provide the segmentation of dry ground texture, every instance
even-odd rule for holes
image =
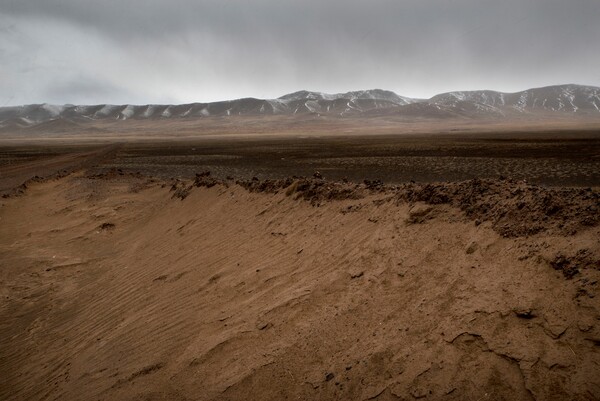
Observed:
[[[0,400],[233,400],[334,399],[357,400],[595,400],[600,398],[600,227],[598,223],[599,192],[592,189],[545,189],[510,180],[477,180],[451,184],[384,186],[374,180],[361,185],[326,182],[320,179],[240,182],[215,180],[209,175],[199,175],[195,181],[163,181],[114,171],[102,174],[73,173],[65,177],[29,183],[21,194],[0,201]]]
[[[17,140],[0,139],[0,195],[34,175],[46,176],[64,170],[95,166],[95,172],[101,172],[113,168],[165,178],[175,177],[193,179],[195,173],[207,170],[220,179],[230,176],[239,179],[250,179],[255,176],[261,179],[283,178],[295,175],[311,176],[318,169],[327,179],[361,182],[365,179],[380,179],[387,183],[457,181],[479,178],[496,178],[501,175],[538,184],[557,186],[600,186],[600,123],[591,126],[546,124],[529,127],[525,125],[447,125],[442,133],[442,126],[431,123],[386,126],[380,121],[372,121],[373,126],[366,126],[366,121],[347,121],[312,123],[297,121],[300,126],[290,128],[291,121],[260,122],[235,119],[218,123],[211,120],[196,124],[195,136],[182,138],[184,129],[167,121],[159,121],[139,127],[157,135],[162,132],[162,138],[143,137],[140,130],[127,131],[141,122],[124,121],[123,132],[116,136],[97,136],[94,131],[85,130],[72,133],[71,137],[65,134],[46,135],[42,137],[30,136],[21,133]],[[344,134],[346,128],[354,130],[355,134]],[[227,134],[217,135],[218,127]],[[267,131],[260,134],[256,132],[261,127]],[[430,128],[431,132],[415,133]]]

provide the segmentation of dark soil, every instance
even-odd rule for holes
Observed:
[[[478,178],[496,178],[503,176],[536,184],[554,186],[600,186],[600,133],[574,131],[558,133],[492,133],[378,136],[328,137],[312,137],[282,136],[278,138],[199,139],[194,141],[138,142],[123,144],[115,153],[96,164],[95,172],[102,172],[114,168],[127,172],[138,172],[155,177],[194,179],[197,172],[210,171],[215,178],[224,179],[231,177],[246,180],[256,177],[261,180],[301,176],[312,177],[317,170],[321,177],[335,181],[346,180],[357,183],[380,180],[387,184],[398,184],[412,181],[429,183],[461,181]],[[0,167],[3,158],[15,164],[15,155],[22,159],[26,157],[41,158],[44,151],[52,155],[74,151],[72,147],[62,149],[58,146],[35,148],[0,147]]]

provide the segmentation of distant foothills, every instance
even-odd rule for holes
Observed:
[[[596,87],[569,84],[530,89],[515,93],[505,93],[487,90],[450,92],[437,95],[429,99],[418,99],[401,96],[393,92],[378,89],[332,94],[309,91],[301,91],[285,95],[276,99],[263,99],[247,98],[207,103],[195,103],[176,105],[65,105],[35,104],[0,108],[0,128],[5,129],[25,128],[55,120],[77,123],[93,120],[111,120],[194,119],[214,117],[274,115],[299,115],[320,117],[385,116],[405,116],[409,118],[437,119],[454,118],[502,118],[526,114],[567,114],[600,116],[600,88]]]

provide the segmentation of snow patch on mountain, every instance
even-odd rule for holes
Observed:
[[[130,105],[127,105],[120,113],[122,117],[124,120],[132,117],[134,114],[135,113],[134,106]]]
[[[41,107],[49,113],[52,118],[54,118],[58,116],[64,111],[65,107],[66,106],[47,104],[43,104]]]
[[[395,103],[398,105],[404,105],[417,102],[417,100],[406,97],[400,96],[393,92],[378,89],[354,91],[344,93],[330,94],[319,92],[303,90],[285,95],[277,99],[287,103],[300,100],[318,100],[334,101],[340,99],[346,99],[352,101],[359,99],[378,100],[384,100]]]
[[[155,109],[155,107],[151,105],[148,105],[142,115],[145,118],[149,118],[153,116]]]
[[[118,106],[112,105],[104,105],[101,109],[96,112],[95,115],[100,116],[107,116],[113,112],[117,107]]]

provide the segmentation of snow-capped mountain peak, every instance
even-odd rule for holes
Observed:
[[[37,104],[0,108],[0,128],[7,129],[28,127],[58,120],[74,123],[96,120],[128,120],[225,117],[258,115],[306,115],[344,117],[355,115],[373,116],[380,115],[393,115],[411,118],[477,118],[481,117],[502,118],[518,113],[565,113],[600,116],[600,88],[596,87],[569,84],[530,89],[514,93],[506,93],[488,90],[474,91],[459,91],[443,93],[428,99],[415,99],[401,96],[391,91],[372,89],[333,94],[304,90],[288,94],[276,99],[262,99],[248,98],[219,102],[176,105],[63,105]]]

